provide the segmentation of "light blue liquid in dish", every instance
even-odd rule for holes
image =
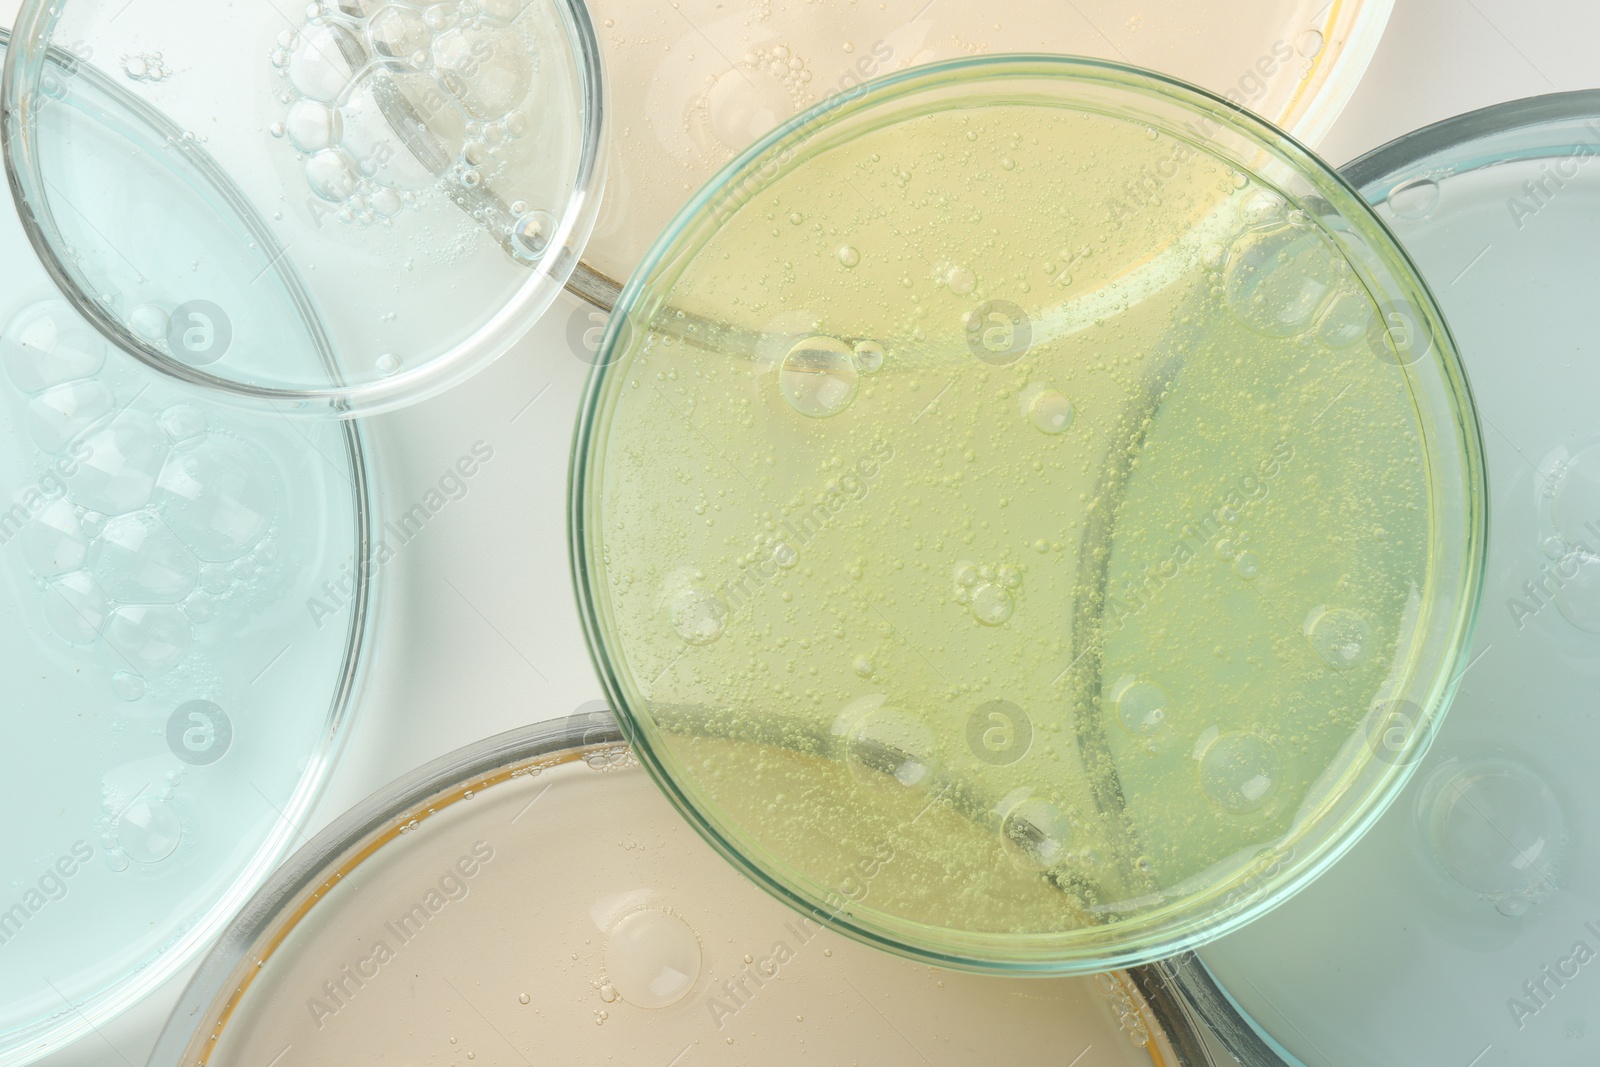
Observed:
[[[0,801],[12,815],[0,840],[0,1064],[24,1063],[103,1022],[171,974],[206,943],[291,846],[341,738],[366,616],[365,481],[358,432],[344,423],[287,420],[276,412],[224,406],[201,390],[157,373],[116,348],[62,299],[33,254],[17,217],[0,215],[0,655],[5,729],[0,748]],[[75,224],[99,236],[83,253],[111,262],[122,242],[138,242],[234,299],[227,305],[186,303],[152,284],[119,313],[126,327],[157,345],[217,346],[244,323],[263,324],[285,367],[313,368],[323,358],[316,319],[306,316],[293,276],[196,243],[193,229],[166,235],[117,231],[116,201],[228,204],[228,193],[141,115],[123,110],[116,92],[64,67],[57,73],[78,79],[72,136],[106,162],[105,171],[79,176],[84,207]]]
[[[1600,740],[1600,370],[1594,307],[1600,279],[1600,93],[1581,93],[1503,105],[1418,132],[1351,166],[1351,174],[1410,251],[1450,319],[1479,404],[1489,472],[1490,559],[1475,643],[1449,716],[1405,793],[1358,847],[1306,891],[1261,921],[1202,950],[1205,964],[1287,1062],[1318,1067],[1394,1064],[1562,1067],[1600,1062],[1600,788],[1594,766]],[[1396,749],[1416,723],[1398,708],[1388,724]]]

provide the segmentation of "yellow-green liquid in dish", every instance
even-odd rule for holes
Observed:
[[[782,884],[843,913],[978,937],[1066,931],[1155,911],[1184,897],[1269,877],[1298,824],[1368,753],[1356,742],[1371,707],[1411,682],[1411,634],[1429,578],[1430,501],[1418,413],[1379,310],[1316,220],[1177,135],[1103,116],[1023,102],[924,113],[788,159],[715,204],[721,226],[673,269],[670,306],[634,323],[600,406],[590,531],[602,636],[660,767],[725,844]]]

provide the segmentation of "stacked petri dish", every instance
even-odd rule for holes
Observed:
[[[1592,409],[1597,383],[1587,305],[1600,269],[1595,251],[1600,202],[1600,93],[1573,93],[1506,103],[1416,131],[1351,164],[1345,172],[1402,240],[1448,312],[1477,394],[1491,481],[1491,551],[1477,636],[1448,719],[1425,754],[1408,743],[1419,727],[1412,709],[1398,708],[1384,729],[1386,759],[1418,763],[1414,782],[1346,860],[1281,910],[1207,948],[1174,974],[1246,1064],[1476,1063],[1481,1065],[1592,1062],[1600,1045],[1600,1000],[1585,978],[1596,951],[1597,872],[1591,825],[1594,678],[1600,619],[1600,423]]]
[[[91,1031],[170,977],[207,946],[297,840],[346,732],[368,627],[368,472],[360,434],[354,423],[292,425],[270,412],[244,410],[154,371],[107,342],[51,284],[15,215],[0,218],[0,481],[0,644],[5,654],[7,741],[0,749],[0,796],[14,813],[0,850],[0,1064],[24,1063]],[[74,71],[73,122],[83,149],[121,160],[120,196],[182,212],[200,201],[234,205],[233,227],[265,234],[264,220],[247,212],[224,174],[165,148],[178,131],[107,79],[86,68]],[[319,320],[304,313],[304,286],[282,261],[258,285],[280,364],[296,374],[322,373],[330,356]],[[199,255],[196,246],[174,239],[167,254]]]

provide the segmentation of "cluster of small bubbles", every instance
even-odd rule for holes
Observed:
[[[1012,862],[1025,870],[1042,871],[1058,865],[1065,859],[1072,840],[1072,827],[1066,815],[1055,804],[1038,797],[1028,797],[1010,805],[1001,820],[1000,835],[1002,848]]]
[[[778,371],[778,385],[782,396],[795,411],[812,418],[824,418],[839,414],[849,406],[857,393],[858,373],[851,348],[838,339],[822,335],[812,335],[797,342],[784,357]]]
[[[889,788],[895,790],[924,790],[932,784],[938,765],[937,742],[930,728],[919,719],[895,707],[882,704],[867,710],[848,726],[845,738],[845,754],[848,767],[857,781],[871,788]]]
[[[273,137],[288,140],[303,162],[308,187],[320,199],[339,205],[338,219],[363,223],[388,222],[414,197],[442,177],[471,189],[481,187],[496,170],[510,140],[526,135],[530,123],[521,108],[533,88],[534,48],[513,25],[524,9],[523,0],[482,0],[470,3],[433,4],[420,12],[402,4],[383,4],[366,15],[308,7],[307,21],[296,30],[283,32],[268,56],[284,87],[279,96],[286,106],[285,117],[268,128]],[[383,102],[401,93],[428,102],[419,133],[436,149],[424,159],[405,146],[415,134],[399,132]]]
[[[718,639],[725,630],[729,614],[728,605],[716,590],[701,582],[694,582],[679,588],[668,600],[668,614],[671,625],[680,638],[690,645],[706,645]]]
[[[1131,734],[1141,737],[1151,737],[1161,732],[1168,724],[1171,708],[1171,698],[1166,689],[1157,683],[1130,676],[1119,681],[1111,690],[1118,723]]]
[[[124,74],[131,80],[138,82],[158,82],[166,80],[172,72],[165,62],[162,52],[153,51],[134,54],[122,55],[120,63]]]
[[[1257,735],[1247,732],[1230,732],[1216,737],[1200,756],[1199,777],[1202,791],[1217,807],[1229,814],[1250,814],[1260,809],[1275,797],[1283,777],[1279,759],[1273,747]]]
[[[1015,592],[1022,584],[1020,569],[1010,563],[997,568],[960,560],[953,569],[955,602],[969,607],[974,618],[985,626],[1000,626],[1012,616],[1015,605]]]
[[[1437,769],[1424,786],[1421,816],[1425,838],[1433,858],[1451,878],[1493,905],[1502,915],[1519,918],[1555,889],[1567,844],[1566,816],[1556,794],[1542,776],[1522,763],[1499,757],[1471,761],[1452,760]]]
[[[1116,974],[1103,972],[1095,976],[1097,987],[1106,998],[1118,1018],[1121,1028],[1135,1046],[1142,1048],[1147,1046],[1150,1040],[1150,1034],[1139,1007],[1130,992]]]
[[[881,344],[868,340],[863,340],[856,343],[853,348],[856,366],[863,374],[873,374],[879,371],[884,364],[885,352]]]
[[[1319,658],[1329,667],[1338,670],[1348,669],[1362,664],[1372,654],[1372,635],[1370,626],[1361,615],[1348,609],[1323,606],[1314,607],[1308,614],[1303,624],[1303,634]]]

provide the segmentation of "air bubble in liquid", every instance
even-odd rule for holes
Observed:
[[[1031,797],[1012,805],[1001,820],[1000,833],[1002,848],[1014,864],[1027,870],[1042,871],[1057,865],[1064,859],[1072,839],[1072,828],[1070,822],[1057,806],[1041,798]]]
[[[120,514],[140,508],[149,502],[170,447],[167,437],[148,414],[130,409],[83,439],[78,468],[68,480],[77,504],[110,515]]]
[[[1058,391],[1051,389],[1045,389],[1036,395],[1029,407],[1029,415],[1034,427],[1047,434],[1059,434],[1065,432],[1072,424],[1075,413],[1074,407],[1070,400]]]
[[[432,39],[432,35],[422,15],[414,10],[397,4],[390,4],[377,10],[367,22],[366,32],[374,54],[392,58],[406,59],[427,48]]]
[[[154,677],[164,674],[177,665],[187,652],[192,640],[192,625],[185,615],[178,607],[167,605],[127,605],[113,610],[105,627],[105,638],[126,661],[143,674]]]
[[[872,341],[860,341],[855,344],[853,348],[857,368],[861,373],[874,374],[882,368],[884,362],[885,352],[881,345]]]
[[[159,343],[167,338],[170,324],[170,317],[167,311],[158,305],[146,303],[136,306],[128,313],[128,326],[134,334],[152,345]]]
[[[778,379],[780,391],[790,406],[803,415],[819,419],[835,415],[848,408],[857,393],[858,375],[851,349],[835,338],[815,334],[800,341],[790,349],[779,368]]]
[[[651,910],[632,913],[623,917],[608,933],[605,944],[605,963],[609,982],[624,1001],[639,1007],[654,1009],[670,1006],[688,994],[698,979],[702,963],[701,947],[693,930],[681,919],[669,913]]]
[[[1233,563],[1233,569],[1240,578],[1251,580],[1259,575],[1261,567],[1260,559],[1254,552],[1244,551],[1238,554]]]
[[[837,250],[837,257],[841,265],[847,268],[853,268],[860,263],[860,254],[858,249],[850,245],[844,245]]]
[[[530,261],[537,260],[545,254],[554,235],[556,221],[550,213],[536,209],[520,215],[513,225],[511,233],[512,244],[519,257]]]
[[[893,707],[880,705],[867,711],[850,726],[845,738],[845,752],[847,764],[856,780],[869,787],[914,790],[926,789],[932,784],[937,764],[937,742],[930,728],[924,723],[905,712]]]
[[[1317,324],[1317,338],[1324,344],[1335,349],[1347,347],[1367,337],[1373,323],[1374,309],[1371,299],[1363,291],[1347,289],[1339,292],[1328,302]]]
[[[94,376],[104,364],[106,344],[64,301],[49,301],[27,308],[12,319],[0,335],[0,358],[10,379],[18,389],[31,394],[68,381]]]
[[[336,148],[328,148],[311,154],[305,165],[306,180],[309,186],[316,195],[329,202],[342,202],[355,193],[358,182],[357,175],[344,153]]]
[[[151,513],[141,512],[111,518],[94,544],[91,571],[102,589],[113,599],[132,603],[174,603],[184,598],[195,586],[198,579],[198,561],[185,545]]]
[[[679,590],[671,597],[668,607],[669,618],[673,628],[686,643],[693,645],[704,645],[713,642],[724,632],[729,612],[727,604],[717,592],[704,584],[693,583]]]
[[[1453,760],[1438,769],[1425,785],[1420,812],[1424,834],[1433,858],[1449,876],[1464,887],[1493,900],[1515,895],[1536,899],[1554,887],[1567,837],[1564,812],[1555,793],[1540,775],[1524,765],[1501,757],[1468,762]]]
[[[30,438],[43,450],[53,453],[64,451],[71,442],[96,422],[114,409],[110,392],[102,382],[91,379],[69,382],[51,387],[38,395],[29,403],[26,421]]]
[[[1351,610],[1318,606],[1308,614],[1303,624],[1303,633],[1318,657],[1329,667],[1340,670],[1359,666],[1368,659],[1372,651],[1372,635],[1370,626],[1362,616]]]
[[[1439,184],[1431,178],[1416,178],[1400,184],[1389,193],[1388,203],[1396,217],[1413,220],[1425,218],[1437,207],[1441,193]]]
[[[32,569],[46,577],[52,577],[80,568],[86,560],[91,538],[83,530],[74,505],[65,497],[48,502],[22,531],[21,544],[24,558]]]
[[[1276,795],[1282,776],[1280,762],[1272,746],[1254,734],[1234,731],[1217,737],[1201,755],[1199,770],[1200,785],[1206,796],[1228,814],[1248,814],[1258,810]]]
[[[981,624],[988,626],[998,626],[1009,620],[1014,611],[1014,598],[1012,592],[1002,584],[994,582],[982,582],[972,588],[971,592],[970,609],[974,618]]]
[[[1228,303],[1236,317],[1253,331],[1275,337],[1292,337],[1305,332],[1337,283],[1337,268],[1333,254],[1315,231],[1293,226],[1281,226],[1270,230],[1246,232],[1235,242],[1229,253],[1223,282]]]
[[[401,369],[402,363],[401,358],[392,353],[386,353],[378,357],[375,366],[376,371],[379,377],[391,377]]]
[[[246,554],[265,533],[275,515],[278,487],[269,465],[246,446],[230,438],[213,434],[176,448],[162,470],[155,496],[168,526],[205,562],[228,562]]]
[[[1156,683],[1128,677],[1113,688],[1112,693],[1117,719],[1124,729],[1136,736],[1147,737],[1158,733],[1168,724],[1171,707],[1171,698],[1165,688]]]
[[[114,694],[120,699],[130,702],[136,701],[142,698],[146,691],[146,685],[144,679],[139,675],[125,670],[114,673],[111,678],[111,684]]]
[[[330,104],[337,103],[349,85],[353,74],[345,54],[359,55],[363,46],[343,27],[332,23],[316,21],[301,28],[290,45],[287,71],[291,83],[305,98]]]
[[[308,154],[332,147],[338,143],[343,135],[341,114],[339,110],[317,101],[301,99],[292,104],[286,116],[285,127],[290,141],[299,150]]]
[[[181,843],[182,823],[169,804],[159,799],[140,796],[130,804],[117,821],[115,829],[117,842],[121,850],[133,861],[146,864],[157,863],[171,856]]]
[[[179,404],[171,407],[162,412],[158,420],[162,428],[172,440],[180,442],[198,436],[206,431],[208,427],[206,416],[200,409],[186,404]]]

